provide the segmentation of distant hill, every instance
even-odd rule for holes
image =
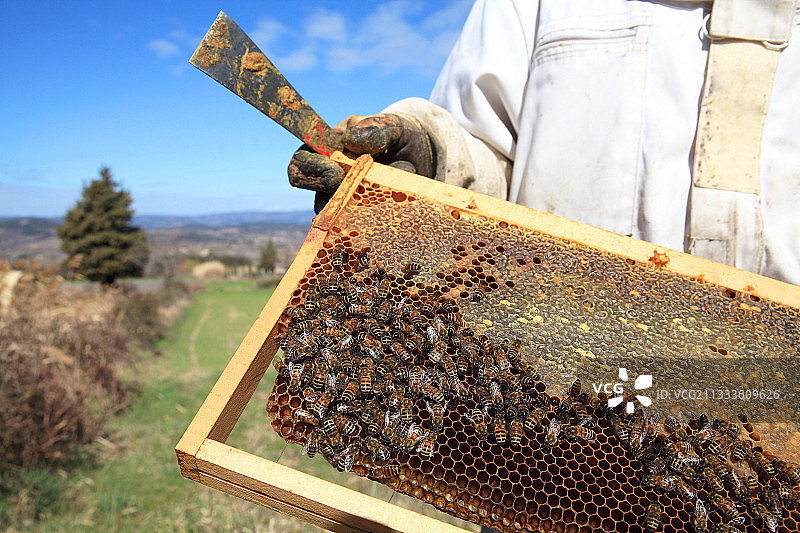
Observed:
[[[218,228],[257,224],[266,224],[296,225],[309,227],[314,216],[313,210],[302,210],[300,211],[272,212],[236,212],[189,216],[161,215],[135,215],[133,219],[134,224],[145,229],[168,229],[184,227],[197,227]]]
[[[174,253],[177,249],[189,253],[211,250],[221,254],[256,256],[271,237],[277,246],[283,246],[296,252],[310,227],[314,214],[311,210],[279,212],[250,212],[224,213],[189,216],[165,215],[134,215],[133,223],[147,231],[153,260],[163,253]],[[0,217],[0,257],[11,259],[22,258],[35,258],[48,263],[55,263],[64,260],[56,234],[56,226],[61,222],[62,218],[10,217]]]

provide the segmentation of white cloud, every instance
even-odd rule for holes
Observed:
[[[302,49],[296,50],[287,56],[281,57],[276,57],[274,60],[275,65],[281,70],[294,71],[306,71],[316,66],[319,60],[312,47],[308,47]]]
[[[284,35],[289,32],[289,28],[280,22],[268,17],[264,17],[258,21],[255,28],[247,33],[256,45],[263,51],[268,51],[274,43],[275,43]]]
[[[327,10],[318,10],[311,14],[305,22],[305,36],[310,39],[318,39],[323,41],[336,42],[340,42],[346,40],[346,22],[344,16],[339,13]]]
[[[148,44],[148,48],[156,54],[160,59],[165,59],[173,57],[179,54],[180,52],[178,45],[171,41],[163,39],[153,39]]]

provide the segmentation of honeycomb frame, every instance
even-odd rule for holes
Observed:
[[[413,195],[442,203],[455,219],[464,213],[536,230],[548,235],[602,249],[632,261],[709,282],[742,294],[769,299],[795,308],[800,307],[800,288],[563,219],[378,165],[366,157],[354,162],[337,155],[337,159],[344,167],[352,167],[343,185],[322,213],[316,218],[303,248],[176,448],[182,473],[189,478],[332,530],[356,529],[398,531],[461,530],[401,509],[330,484],[227,446],[225,441],[277,350],[274,335],[284,309],[296,296],[295,289],[314,260],[344,209],[364,179],[405,195]],[[545,525],[545,529],[559,530],[557,524]]]

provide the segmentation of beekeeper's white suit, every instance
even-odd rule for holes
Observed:
[[[761,119],[760,146],[756,146],[755,192],[692,187],[694,148],[709,51],[708,24],[711,2],[601,0],[478,0],[433,90],[430,102],[420,99],[402,100],[386,110],[415,116],[431,134],[437,151],[437,179],[616,232],[700,255],[800,285],[800,43],[763,43],[775,50],[778,66],[765,74],[754,68],[754,77],[775,77],[758,84],[767,92],[767,105]],[[780,4],[786,19],[787,1],[717,0],[717,4]],[[792,1],[788,33],[800,38]],[[739,23],[752,17],[738,12]]]

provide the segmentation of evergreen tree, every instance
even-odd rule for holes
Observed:
[[[264,249],[262,249],[258,267],[262,270],[268,273],[272,273],[275,267],[276,251],[273,240],[270,238]]]
[[[102,167],[99,178],[84,186],[81,199],[65,215],[63,224],[57,227],[57,233],[61,243],[61,248],[68,256],[66,264],[70,269],[90,280],[112,285],[117,278],[141,276],[149,258],[149,253],[145,231],[131,224],[133,211],[130,207],[132,200],[129,192],[121,189],[118,183],[113,181],[109,167]]]

